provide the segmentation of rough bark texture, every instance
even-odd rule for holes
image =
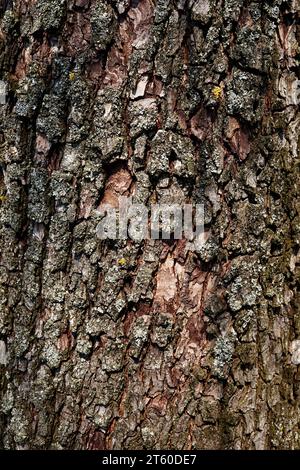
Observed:
[[[300,1],[200,0],[1,0],[0,77],[8,86],[7,103],[0,105],[0,220],[1,242],[0,277],[0,391],[1,395],[0,444],[5,449],[228,449],[291,449],[300,447],[300,283],[300,194],[298,141],[299,63],[297,16]],[[96,238],[97,208],[104,202],[115,203],[119,195],[130,195],[138,202],[195,202],[205,203],[207,242],[201,251],[185,253],[185,241],[101,242]]]

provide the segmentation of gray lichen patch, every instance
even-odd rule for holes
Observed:
[[[20,118],[31,118],[36,112],[41,101],[43,94],[45,84],[43,80],[38,76],[35,69],[33,69],[32,74],[28,74],[25,78],[20,81],[17,91],[17,95],[18,99],[15,108],[16,115]]]
[[[4,105],[6,104],[8,88],[8,84],[5,81],[1,80],[0,81],[0,105]]]
[[[215,6],[215,2],[211,0],[192,0],[189,2],[191,5],[191,16],[193,20],[198,21],[199,21],[204,24],[208,23],[208,22],[211,17],[212,10]]]
[[[91,353],[92,349],[92,343],[89,338],[89,337],[84,335],[80,335],[77,340],[77,344],[76,349],[80,355],[88,356]]]
[[[91,17],[92,37],[97,50],[105,50],[111,41],[114,36],[116,27],[115,14],[112,8],[107,1],[101,0],[94,3],[91,12]]]
[[[7,361],[7,354],[6,345],[4,341],[2,339],[0,342],[0,364],[2,365],[6,365]]]
[[[112,341],[109,340],[106,345],[106,349],[102,358],[102,366],[104,371],[109,372],[115,372],[123,370],[123,361],[125,350],[125,345],[123,340],[120,339]]]
[[[293,364],[295,365],[299,365],[300,363],[300,340],[294,340],[291,345],[291,349],[292,357],[291,359]]]
[[[63,19],[66,12],[66,0],[37,0],[34,9],[34,17],[33,32],[37,31],[40,29],[48,30],[54,28],[52,29],[56,29],[60,27]]]
[[[226,98],[226,105],[229,114],[241,116],[239,117],[248,122],[254,122],[259,120],[262,115],[262,103],[257,101],[257,96],[260,86],[262,86],[262,79],[248,72],[242,71],[237,68],[234,68],[232,81],[227,85]]]
[[[157,103],[155,98],[145,98],[131,103],[129,107],[129,115],[131,123],[131,133],[132,137],[136,137],[143,132],[147,132],[155,130],[157,121]]]
[[[228,294],[228,303],[232,311],[236,311],[240,310],[244,306],[252,306],[256,304],[258,298],[262,291],[261,287],[258,282],[257,279],[249,277],[245,274],[243,277],[239,276],[234,280],[231,286],[230,292]]]
[[[37,121],[37,130],[42,134],[46,136],[49,141],[55,143],[61,141],[62,137],[64,133],[64,123],[63,119],[64,115],[64,104],[62,101],[60,96],[50,95],[45,95],[43,102],[41,111],[39,117]]]
[[[133,325],[131,329],[130,336],[130,355],[134,358],[138,359],[140,356],[144,346],[147,341],[148,337],[151,318],[149,315],[144,315],[137,318]]]
[[[164,313],[158,314],[155,324],[151,337],[151,341],[159,347],[162,348],[166,347],[169,342],[171,341],[174,322],[172,315]]]
[[[213,366],[213,370],[212,368],[214,374],[221,379],[225,379],[228,375],[229,370],[231,366],[232,357],[235,347],[235,333],[231,333],[231,334],[224,336],[219,337],[216,342],[213,352],[214,359]]]
[[[33,169],[30,176],[31,186],[29,197],[29,205],[28,209],[30,218],[38,223],[47,222],[49,214],[48,197],[47,191],[48,177],[47,171],[43,169]]]
[[[116,156],[119,160],[124,144],[124,123],[122,114],[120,114],[120,107],[122,102],[120,91],[111,88],[107,88],[99,91],[94,103],[94,128],[89,140],[89,145],[93,153],[91,156],[98,160],[99,151],[105,161],[112,161]]]
[[[151,176],[159,176],[170,172],[180,178],[194,178],[196,161],[194,145],[188,139],[172,132],[167,132],[163,130],[159,130],[155,135],[152,141],[150,156],[147,166],[147,170]]]

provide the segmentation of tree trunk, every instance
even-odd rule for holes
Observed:
[[[0,270],[0,362],[1,380],[0,447],[7,449],[288,449],[300,448],[300,283],[300,190],[298,140],[299,116],[299,28],[297,24],[299,0],[2,0],[0,7],[0,76],[2,87],[0,134],[0,217],[1,247]],[[114,204],[122,194],[140,203],[204,203],[206,242],[202,249],[186,251],[186,240],[99,240],[96,235],[99,208],[104,202]]]

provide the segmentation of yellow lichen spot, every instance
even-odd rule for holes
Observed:
[[[215,99],[219,100],[221,96],[222,92],[222,88],[220,86],[216,86],[212,89],[212,93]]]
[[[73,71],[69,73],[69,77],[70,81],[74,81],[75,79],[75,72]]]
[[[0,196],[0,201],[2,202],[6,201],[7,198],[5,197],[7,196],[1,195]]]
[[[118,261],[118,265],[122,267],[123,267],[127,264],[127,260],[124,258],[120,258]]]

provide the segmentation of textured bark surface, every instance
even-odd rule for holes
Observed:
[[[7,104],[0,104],[0,226],[1,240],[0,279],[0,446],[7,449],[280,449],[300,448],[300,228],[298,128],[299,78],[299,1],[199,0],[4,0],[0,1],[0,77],[8,86]],[[132,195],[135,202],[183,202],[204,203],[207,243],[199,252],[185,252],[185,241],[100,241],[96,238],[97,210],[103,202],[115,203],[119,195]]]

